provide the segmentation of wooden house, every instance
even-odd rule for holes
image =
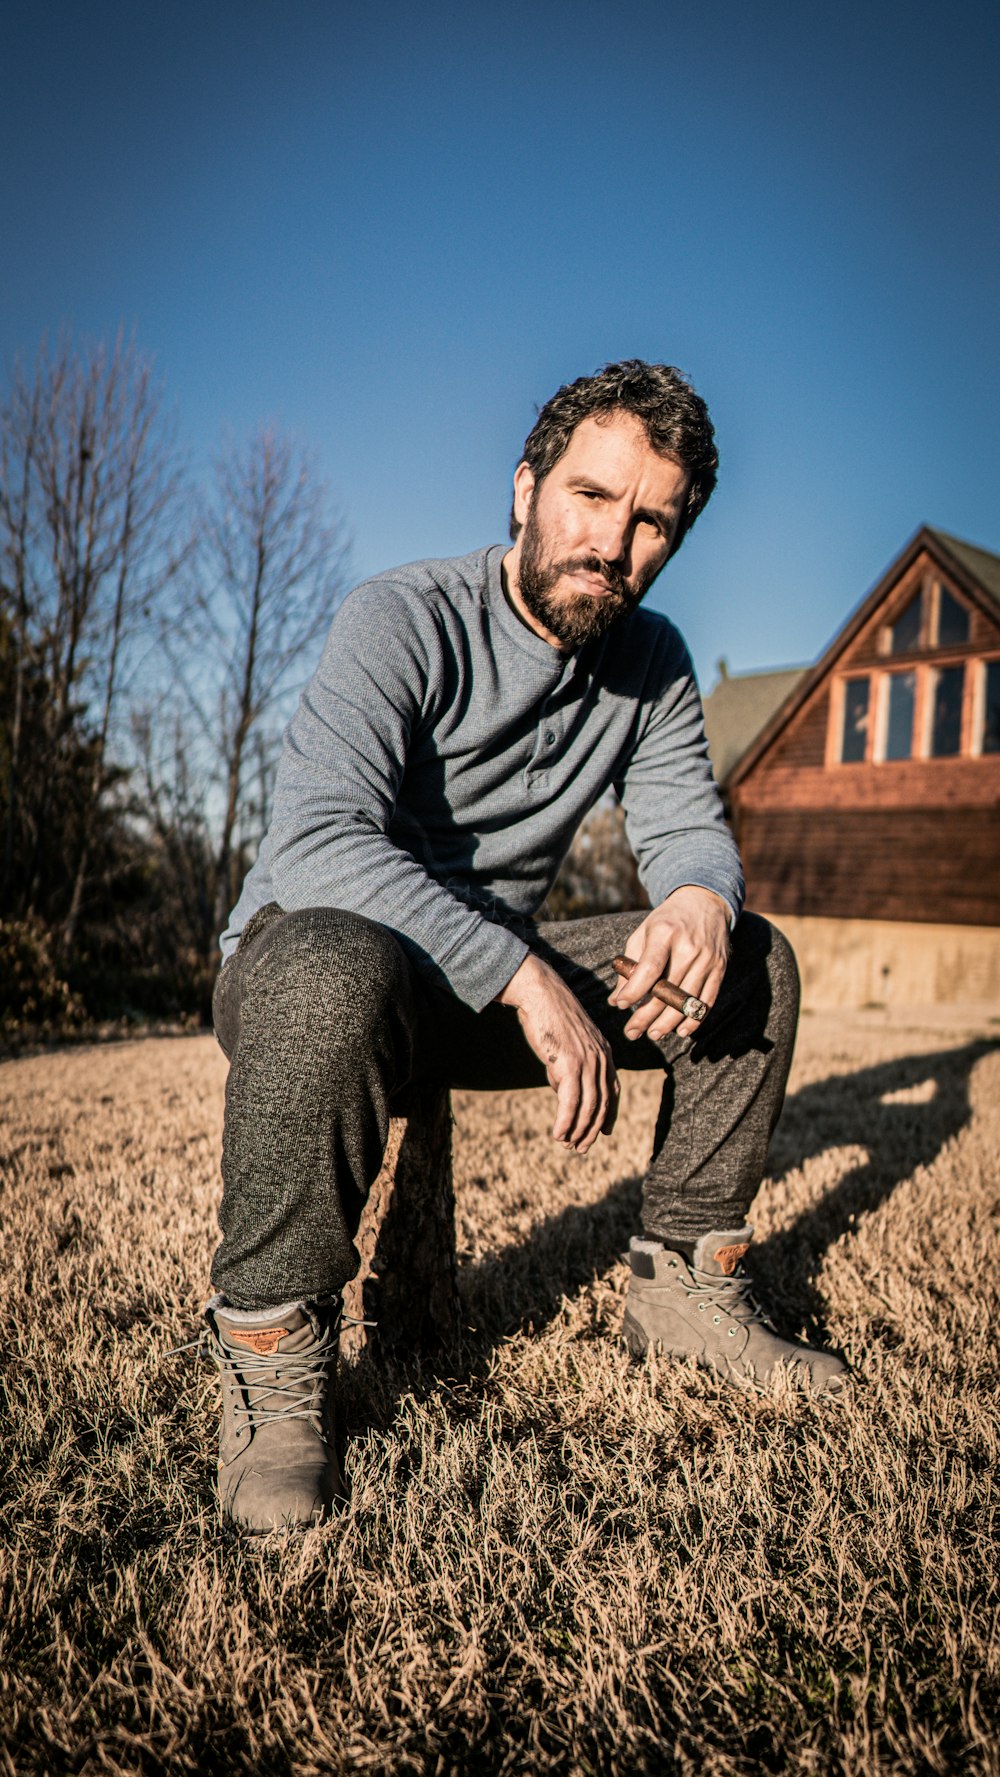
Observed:
[[[718,679],[703,701],[706,736],[710,759],[717,782],[724,788],[733,768],[809,670],[808,666],[731,674],[724,657],[717,662]]]
[[[779,915],[930,922],[955,925],[1000,925],[1000,557],[925,526],[918,531],[812,669],[801,678],[724,778],[723,786],[746,867],[749,905]]]

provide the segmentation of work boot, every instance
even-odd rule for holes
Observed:
[[[816,1395],[833,1398],[847,1393],[847,1366],[836,1356],[779,1336],[755,1299],[742,1263],[754,1231],[749,1225],[737,1231],[704,1233],[696,1242],[691,1263],[657,1241],[633,1237],[628,1255],[631,1273],[622,1334],[633,1355],[642,1355],[651,1345],[678,1359],[695,1358],[699,1365],[713,1369],[725,1379],[760,1389],[782,1363]]]
[[[244,1531],[262,1533],[277,1529],[303,1530],[323,1520],[344,1489],[335,1436],[333,1404],[338,1317],[302,1300],[260,1311],[238,1311],[217,1295],[205,1306],[210,1351],[220,1371],[222,1386],[222,1422],[220,1431],[219,1488],[223,1516]]]

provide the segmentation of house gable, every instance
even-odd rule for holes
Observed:
[[[919,530],[844,625],[814,667],[801,679],[727,775],[726,786],[731,793],[764,766],[828,766],[841,761],[834,739],[838,732],[832,701],[839,681],[865,670],[883,672],[904,666],[935,667],[1000,652],[1000,559],[925,526]],[[931,639],[943,592],[970,612],[968,641],[941,648]],[[916,647],[893,654],[886,643],[886,635],[916,597],[927,596],[928,611]],[[927,757],[924,747],[917,747],[916,755]]]
[[[777,912],[1000,923],[1000,558],[923,526],[727,776],[726,787],[754,904]]]

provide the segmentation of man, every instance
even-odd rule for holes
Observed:
[[[797,975],[789,947],[762,919],[743,914],[741,867],[708,766],[698,692],[684,642],[667,618],[641,609],[642,599],[711,496],[718,465],[707,407],[674,368],[628,360],[562,388],[541,410],[513,479],[512,545],[398,569],[360,585],[337,612],[318,668],[286,733],[270,829],[225,935],[214,1022],[231,1064],[227,1089],[220,1244],[207,1314],[225,1396],[219,1479],[224,1513],[248,1531],[316,1522],[342,1490],[333,1437],[332,1370],[340,1291],[357,1266],[351,1240],[383,1155],[393,1098],[414,1079],[481,1088],[550,1082],[556,1098],[553,1139],[580,1155],[614,1127],[620,1066],[664,1069],[664,1095],[644,1189],[642,1234],[633,1239],[624,1337],[637,1354],[653,1344],[757,1387],[784,1361],[820,1394],[844,1386],[840,1360],[778,1337],[756,1307],[740,1264],[752,1234],[746,1220],[784,1093],[797,1016]],[[618,791],[652,910],[566,922],[533,922],[581,819],[611,785]],[[686,1010],[671,1010],[649,991],[664,976],[684,990]],[[611,965],[621,952],[635,965],[626,980]]]

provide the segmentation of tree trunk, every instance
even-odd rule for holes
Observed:
[[[384,1164],[371,1192],[356,1242],[361,1258],[360,1271],[345,1292],[346,1314],[377,1322],[374,1344],[402,1356],[431,1351],[454,1342],[460,1327],[455,1238],[455,1204],[452,1175],[450,1093],[444,1088],[426,1087],[410,1094],[398,1117],[393,1117]],[[348,1328],[342,1342],[346,1355],[355,1356],[372,1338],[372,1329]]]

